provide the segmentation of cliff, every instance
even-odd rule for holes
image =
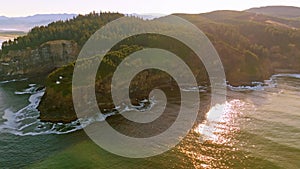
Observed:
[[[197,15],[190,15],[180,14],[181,17],[189,20],[205,32],[215,47],[219,54],[224,67],[228,83],[233,86],[250,85],[255,81],[263,81],[270,78],[273,74],[282,72],[289,73],[300,73],[300,31],[293,26],[298,26],[298,22],[294,22],[282,19],[276,19],[276,23],[283,23],[274,25],[271,21],[275,19],[267,16],[253,14],[245,12],[227,11],[218,11],[213,13]],[[46,84],[47,89],[39,107],[38,107],[41,112],[41,119],[45,121],[60,122],[69,122],[75,120],[76,116],[73,106],[71,89],[73,65],[71,64],[52,73],[48,78]],[[111,100],[109,98],[110,91],[109,82],[99,78],[96,82],[96,93],[100,109],[101,109],[100,101],[107,103],[102,105],[102,109],[112,109]],[[155,75],[153,77],[149,76],[145,79],[135,79],[133,88],[138,91],[138,86],[142,86],[145,88],[139,91],[140,94],[132,95],[140,100],[146,97],[148,93],[143,93],[143,91],[148,91],[152,86],[147,84],[160,83],[157,79],[166,78]],[[206,77],[203,79],[197,79],[201,82],[208,81],[204,67],[199,63],[194,63],[192,57],[190,60],[195,66],[200,65],[201,69],[196,76],[199,77]],[[184,55],[191,55],[184,51],[182,47],[172,44],[171,50],[177,50]],[[115,51],[115,54],[110,55],[111,58],[115,58],[125,53],[122,51]],[[150,40],[144,40],[141,46],[152,44]],[[294,27],[281,26],[288,22]],[[160,46],[169,45],[162,42],[156,42]],[[60,76],[63,77],[58,86],[56,83]],[[149,75],[149,71],[145,73],[142,77]]]
[[[177,14],[188,20],[197,26],[206,34],[213,44],[218,52],[224,67],[227,80],[229,84],[234,86],[247,85],[252,85],[252,81],[262,81],[268,79],[272,75],[276,73],[300,73],[300,30],[299,21],[296,21],[244,12],[230,11],[218,11],[210,13],[197,15]],[[45,83],[46,87],[46,92],[42,99],[38,108],[41,112],[40,117],[42,121],[61,122],[70,122],[77,119],[73,106],[72,95],[72,75],[74,67],[73,61],[75,60],[80,48],[75,42],[71,41],[60,40],[47,42],[34,49],[14,50],[1,57],[0,73],[5,78],[19,75],[24,76],[30,76],[54,71],[48,75]],[[190,65],[197,67],[196,72],[193,72],[199,84],[205,84],[209,85],[208,78],[204,66],[193,59],[193,55],[189,51],[178,44],[170,44],[168,40],[160,39],[163,41],[152,41],[158,38],[153,36],[153,39],[146,39],[140,38],[139,44],[134,43],[130,44],[131,41],[127,39],[122,47],[113,49],[108,55],[104,66],[106,69],[102,77],[101,74],[96,81],[96,95],[99,102],[100,109],[113,109],[110,96],[110,78],[116,67],[117,61],[121,61],[127,54],[141,49],[146,46],[152,48],[154,48],[158,46],[187,58]],[[160,73],[156,74],[150,71],[146,71],[141,73],[132,83],[133,98],[133,104],[138,104],[138,101],[145,99],[148,95],[149,89],[153,88],[153,85],[165,85],[161,82],[172,82],[168,76]],[[74,26],[75,27],[65,28],[67,32],[78,27]],[[69,23],[58,24],[61,26],[68,25]],[[173,83],[168,83],[172,87],[176,87]],[[73,24],[78,25],[75,19]],[[82,20],[86,17],[80,16]],[[47,32],[47,28],[42,30]],[[83,33],[84,29],[79,31]]]
[[[263,81],[270,78],[274,73],[278,73],[286,71],[290,73],[300,72],[300,65],[299,63],[300,57],[294,57],[289,59],[276,58],[276,55],[271,58],[260,57],[249,51],[241,52],[236,50],[221,43],[213,43],[219,53],[224,66],[227,80],[229,84],[234,86],[247,85],[252,85],[252,82]],[[69,64],[51,73],[46,80],[46,92],[38,108],[41,112],[40,117],[42,121],[61,122],[67,123],[76,120],[77,117],[74,110],[72,98],[72,75],[74,68],[74,64]],[[161,73],[156,74],[150,71],[144,71],[139,74],[139,76],[132,80],[130,88],[131,88],[130,92],[135,91],[129,95],[132,96],[132,103],[136,105],[142,100],[147,99],[149,90],[161,85],[169,85],[165,90],[169,95],[173,93],[174,84],[171,78]],[[112,75],[104,71],[105,76],[104,78],[98,77],[95,83],[96,95],[100,110],[107,110],[109,111],[114,109],[111,98],[110,87],[110,79]],[[194,73],[197,78],[198,84],[207,85],[209,84],[207,75],[203,65],[199,65],[201,69]],[[131,47],[127,47],[123,50],[117,50],[107,56],[110,58],[120,57],[120,55],[126,55],[123,51],[136,50]],[[191,57],[189,61],[191,65],[197,66],[201,63],[192,63],[196,61]],[[87,102],[89,98],[82,98],[82,102]],[[110,63],[114,63],[113,61],[108,59]],[[120,82],[119,88],[123,87]],[[183,50],[179,46],[178,49]]]
[[[79,52],[79,47],[76,43],[72,41],[62,40],[57,40],[55,41],[50,41],[43,44],[39,47],[35,49],[28,48],[24,50],[14,50],[10,51],[6,54],[2,55],[0,59],[0,79],[12,78],[16,76],[32,76],[44,74],[48,73],[59,67],[61,67],[77,59],[77,55]]]

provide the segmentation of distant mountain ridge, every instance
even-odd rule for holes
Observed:
[[[36,14],[36,15],[24,17],[12,17],[0,16],[0,30],[12,30],[23,31],[27,31],[36,26],[46,25],[52,22],[60,20],[65,20],[70,19],[77,16],[77,14]]]
[[[47,25],[52,22],[60,20],[62,20],[62,21],[76,17],[79,14],[35,14],[37,15],[22,17],[12,17],[0,16],[0,32],[7,31],[28,31],[34,27],[37,26]],[[150,20],[164,16],[164,14],[138,14],[134,13],[132,14],[127,14],[127,16],[134,16],[145,19]]]
[[[300,9],[299,7],[289,6],[265,6],[267,7],[252,8],[245,11],[255,13],[261,14],[278,17],[291,18],[300,18]]]

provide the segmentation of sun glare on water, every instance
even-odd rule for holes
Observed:
[[[192,132],[190,139],[186,139],[182,146],[178,147],[180,152],[186,155],[191,161],[193,168],[201,169],[204,168],[229,168],[232,166],[231,162],[238,158],[237,151],[238,153],[239,149],[236,145],[240,144],[239,143],[238,139],[235,138],[236,134],[240,132],[242,127],[240,123],[239,119],[243,119],[244,112],[249,111],[248,108],[253,108],[253,104],[248,103],[244,101],[238,99],[234,99],[226,102],[223,104],[219,104],[214,106],[207,112],[205,121],[200,124],[196,126]],[[247,156],[243,156],[245,157],[240,158],[247,158]]]
[[[239,131],[240,129],[236,122],[237,118],[243,114],[243,109],[246,103],[243,101],[236,99],[234,100],[228,101],[225,103],[220,105],[220,104],[216,105],[210,109],[206,116],[206,120],[195,128],[195,132],[199,134],[200,134],[200,139],[202,139],[202,141],[211,141],[212,143],[219,144],[228,144],[226,145],[232,144],[231,141],[230,137],[227,137],[227,136]]]

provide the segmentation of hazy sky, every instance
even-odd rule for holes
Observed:
[[[26,16],[35,14],[62,13],[79,13],[83,14],[88,13],[92,11],[109,11],[125,13],[127,14],[132,13],[160,13],[164,14],[177,13],[198,13],[207,12],[215,10],[227,9],[236,10],[242,10],[254,7],[273,5],[281,5],[296,6],[300,7],[300,0],[146,0],[77,0],[2,0],[0,6],[0,15],[11,16]]]

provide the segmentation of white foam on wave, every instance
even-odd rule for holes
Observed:
[[[53,134],[65,134],[73,132],[81,129],[95,122],[105,121],[107,117],[112,116],[116,114],[116,112],[112,112],[107,114],[96,114],[91,117],[81,118],[77,120],[70,123],[62,124],[64,123],[58,123],[42,122],[38,119],[39,115],[39,111],[37,109],[41,99],[45,92],[45,89],[41,90],[37,90],[37,85],[31,84],[28,89],[26,89],[22,92],[15,94],[31,94],[28,100],[29,100],[30,104],[16,112],[14,112],[10,109],[6,109],[2,117],[4,121],[1,125],[0,121],[0,133],[8,133],[20,136],[31,136]],[[141,111],[141,109],[151,109],[155,103],[154,98],[153,98],[148,101],[148,100],[141,101],[140,106],[129,106],[123,105],[116,108],[119,112],[119,113],[123,113],[128,111],[137,110]],[[145,106],[145,102],[150,102],[149,106]]]
[[[243,91],[260,91],[264,90],[266,86],[268,86],[267,84],[260,82],[252,82],[252,86],[237,86],[227,85],[227,88],[232,91],[242,92]]]
[[[100,116],[100,115],[93,117],[79,119],[70,123],[65,124],[61,123],[42,122],[38,119],[39,115],[37,108],[40,102],[41,98],[44,94],[44,90],[41,90],[34,93],[30,96],[28,100],[29,100],[30,104],[16,112],[11,111],[11,109],[6,109],[4,114],[2,117],[5,121],[0,127],[0,133],[8,133],[20,136],[33,136],[37,135],[56,134],[64,134],[73,132],[81,129],[87,126],[96,121],[103,121],[109,116],[113,115],[113,113]]]
[[[300,74],[277,74],[272,76],[273,77],[289,77],[296,78],[300,79]]]
[[[188,92],[201,92],[202,93],[207,92],[207,87],[203,86],[187,86],[189,87],[184,87],[180,89],[181,91]]]
[[[277,86],[276,78],[281,77],[290,77],[300,79],[300,74],[276,74],[272,76],[271,77],[269,80],[265,80],[264,82],[252,82],[252,85],[250,86],[236,86],[227,85],[227,86],[229,90],[241,92],[242,91],[262,91],[266,89],[267,88],[273,88]]]
[[[145,112],[151,110],[153,107],[157,102],[155,99],[155,97],[154,96],[149,99],[150,100],[145,99],[141,101],[140,101],[139,105],[132,105],[122,104],[118,106],[116,106],[116,111],[117,109],[120,114],[127,112],[134,111],[136,111]]]
[[[4,122],[4,126],[5,125],[7,129],[16,129],[17,122],[14,120],[16,117],[16,116],[12,110],[10,109],[6,109],[4,112],[4,116],[3,114],[2,118],[7,121]],[[4,128],[3,126],[0,128]]]
[[[30,83],[29,88],[25,89],[22,91],[15,91],[14,93],[17,95],[29,94],[33,94],[37,91],[34,91],[38,88],[34,87],[37,85],[33,84],[31,84]]]
[[[21,79],[15,79],[3,81],[0,81],[0,84],[4,84],[12,82],[23,81],[29,80],[27,79],[29,78],[23,78]]]
[[[44,94],[44,90],[35,93],[30,96],[29,99],[30,104],[16,112],[11,111],[11,109],[7,109],[4,111],[4,115],[2,117],[5,121],[4,123],[0,125],[0,132],[3,133],[11,133],[17,135],[21,135],[23,134],[25,129],[33,124],[35,124],[37,120],[36,119],[38,116],[38,112],[34,111],[39,103],[40,99],[43,95]]]

